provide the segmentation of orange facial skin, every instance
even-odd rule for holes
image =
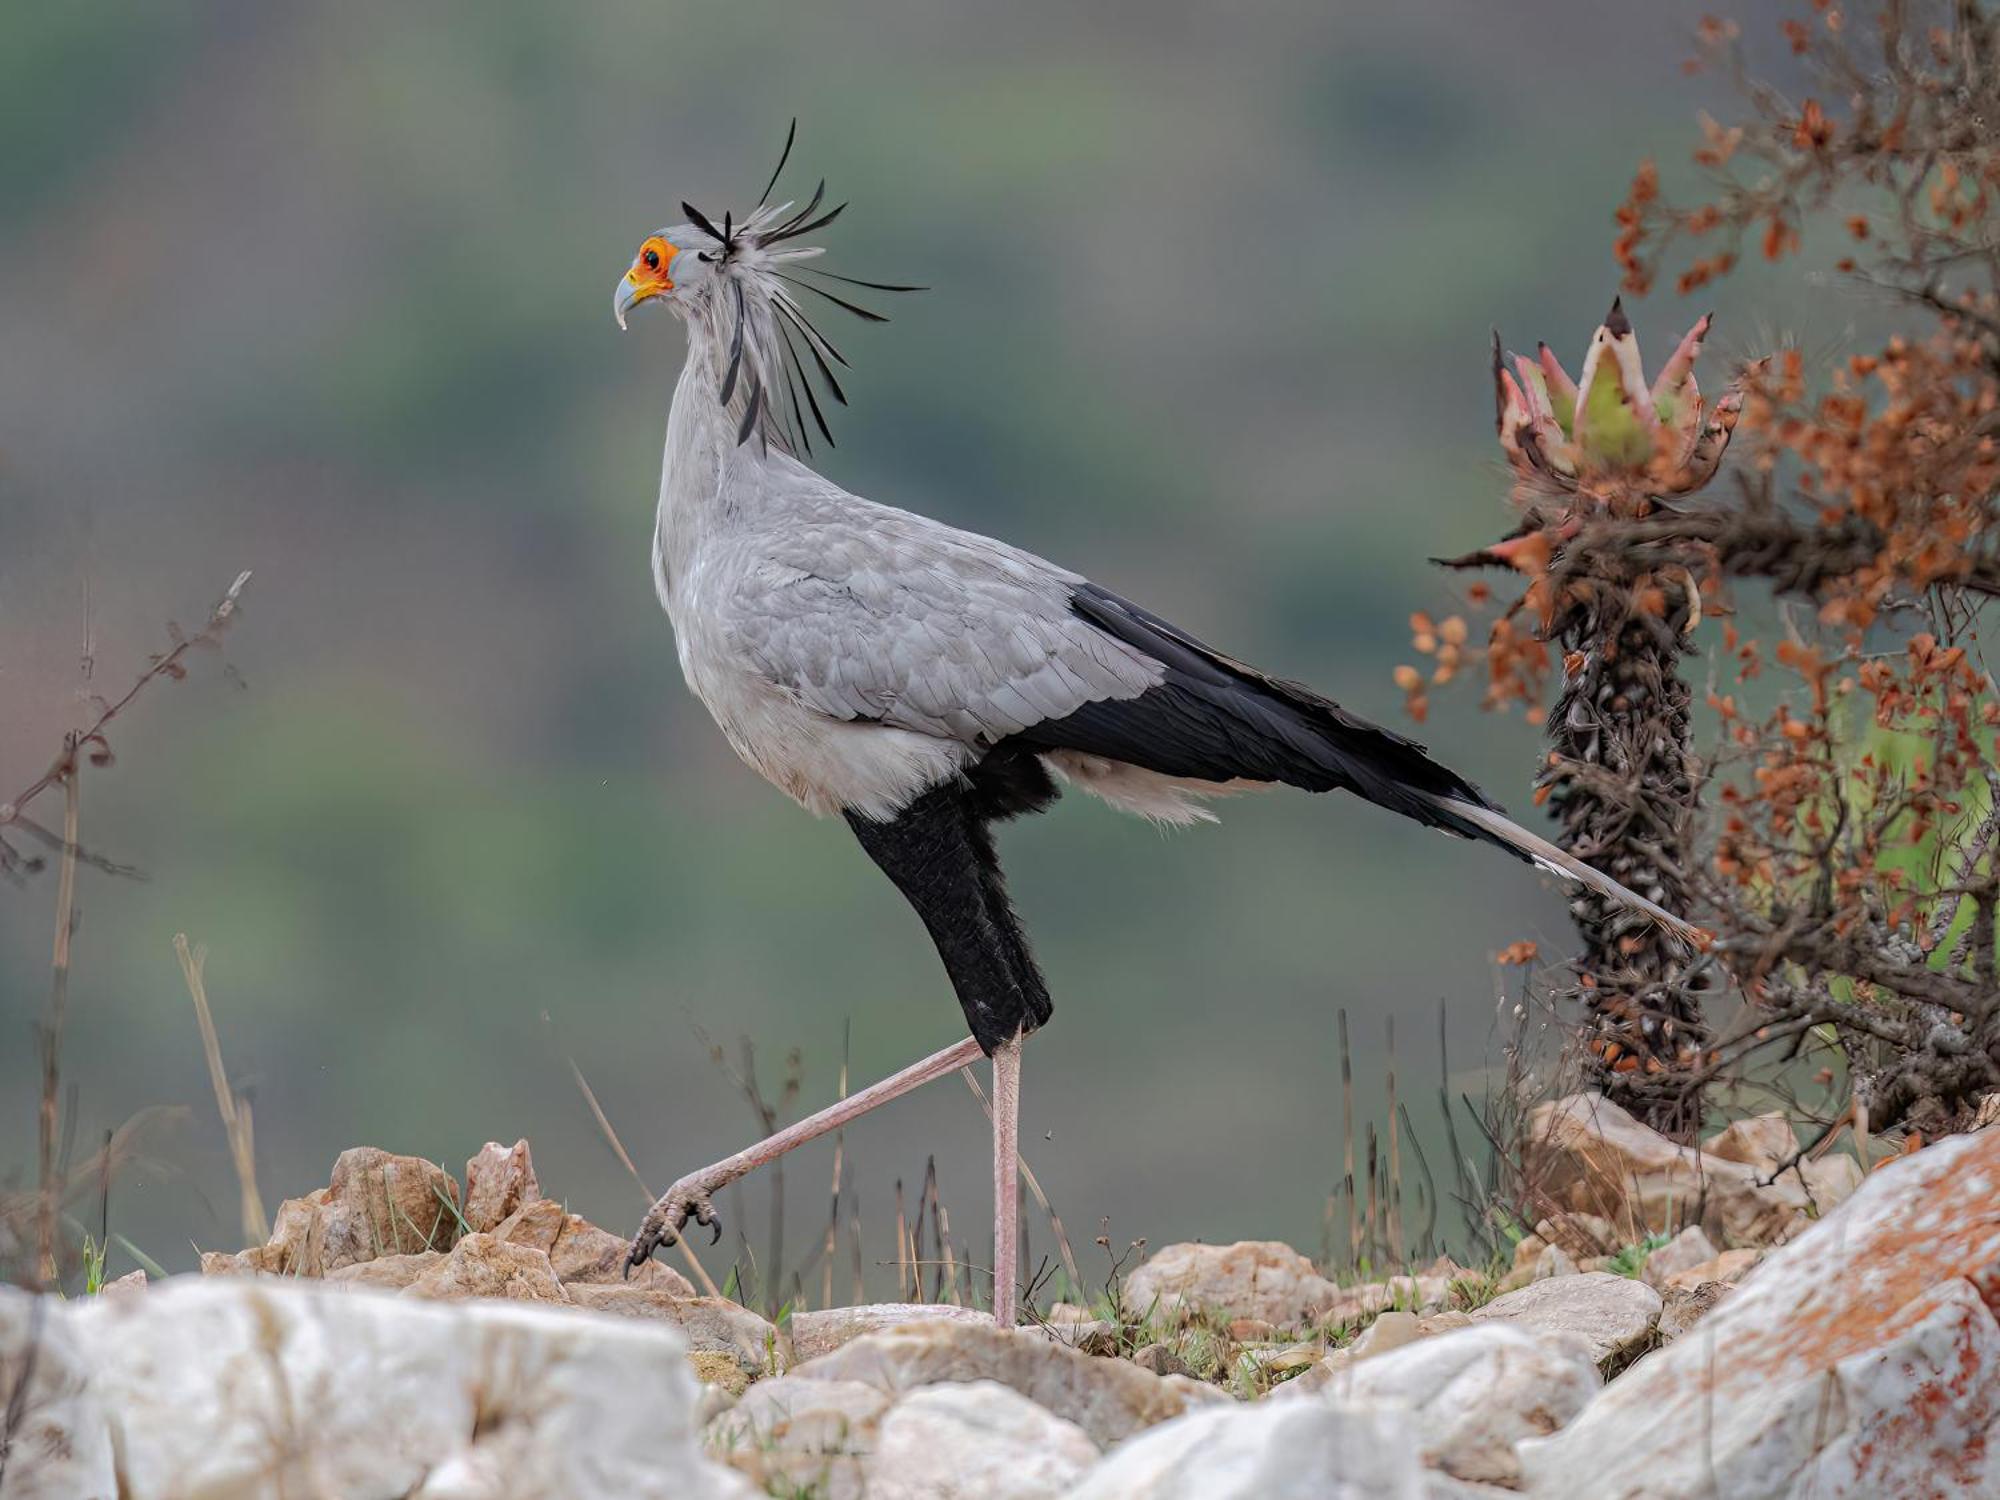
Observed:
[[[633,291],[632,306],[672,290],[674,286],[670,273],[671,263],[678,252],[678,248],[660,236],[652,236],[644,242],[625,278]]]

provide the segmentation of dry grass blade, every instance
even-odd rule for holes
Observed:
[[[1062,1264],[1073,1291],[1080,1293],[1084,1284],[1063,1225],[1030,1165],[1017,1149],[1016,1158],[1022,1179],[1041,1210],[1048,1219],[1057,1242]],[[970,1069],[960,1069],[960,1075],[974,1095],[990,1123],[992,1116],[991,1104],[984,1090]]]
[[[191,947],[185,934],[176,934],[172,942],[195,1008],[208,1068],[239,1186],[242,1224],[246,1244],[263,1244],[269,1237],[269,1224],[256,1183],[252,1121],[248,1101],[239,1097],[229,1084],[205,987],[205,944]]]
[[[56,1248],[57,1220],[64,1191],[56,1155],[61,1042],[66,1015],[72,938],[75,924],[75,886],[80,808],[80,787],[75,759],[75,738],[68,739],[68,762],[60,775],[65,795],[64,833],[60,867],[49,1008],[41,1033],[41,1091],[38,1125],[39,1160],[37,1230],[38,1269],[46,1288],[53,1290],[59,1282]]]
[[[649,1208],[656,1197],[647,1186],[577,1064],[570,1058],[571,1071],[601,1133],[616,1157],[631,1177]],[[677,1247],[706,1294],[711,1297],[720,1297],[721,1293],[701,1263],[696,1253],[683,1236],[676,1240]]]

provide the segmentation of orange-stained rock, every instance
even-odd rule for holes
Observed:
[[[1592,1495],[1597,1500],[1692,1500],[1719,1494],[1746,1499],[1810,1494],[1820,1500],[1909,1495],[2000,1494],[2000,1239],[2000,1133],[1952,1137],[1874,1173],[1848,1203],[1760,1264],[1687,1334],[1614,1380],[1564,1431],[1521,1448],[1526,1488],[1535,1493]]]
[[[489,1232],[524,1205],[542,1197],[526,1139],[519,1139],[511,1148],[489,1140],[466,1164],[463,1217],[470,1232]]]
[[[1617,1105],[1597,1094],[1576,1094],[1538,1106],[1530,1120],[1523,1171],[1544,1195],[1576,1212],[1600,1215],[1610,1220],[1621,1243],[1698,1223],[1717,1245],[1767,1245],[1785,1241],[1849,1196],[1862,1180],[1858,1163],[1843,1154],[1803,1163],[1767,1182],[1770,1169],[1683,1146],[1644,1126]],[[1775,1132],[1761,1126],[1732,1140],[1730,1149],[1766,1153],[1777,1145]]]
[[[537,1199],[527,1202],[493,1229],[494,1238],[544,1251],[561,1282],[628,1286],[665,1292],[681,1297],[695,1296],[695,1288],[680,1273],[654,1259],[633,1270],[628,1278],[623,1270],[629,1244],[625,1239],[590,1223],[579,1215],[568,1213],[554,1200]]]
[[[460,1239],[449,1254],[407,1285],[403,1295],[440,1300],[490,1298],[567,1304],[568,1298],[544,1253],[528,1247],[506,1243],[488,1234],[471,1234]]]

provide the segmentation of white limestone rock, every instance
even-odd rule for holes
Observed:
[[[0,1417],[16,1406],[21,1413],[0,1481],[0,1500],[114,1500],[118,1493],[109,1428],[85,1359],[69,1324],[66,1305],[54,1297],[39,1297],[0,1284]],[[127,1296],[119,1300],[142,1304],[146,1296]]]
[[[753,1494],[739,1476],[707,1464],[694,1438],[697,1387],[685,1368],[683,1339],[670,1327],[581,1316],[563,1309],[481,1300],[450,1304],[261,1277],[223,1280],[169,1279],[139,1298],[79,1305],[66,1318],[114,1437],[125,1500],[310,1494],[316,1500],[375,1500],[390,1494],[418,1500],[501,1500],[556,1494],[578,1500],[677,1500],[695,1493],[733,1500]]]
[[[917,1391],[897,1403],[882,1421],[873,1458],[866,1467],[869,1500],[1057,1500],[1099,1460],[1099,1451],[1081,1429],[995,1381],[937,1385]]]
[[[1642,1282],[1604,1272],[1583,1272],[1540,1281],[1498,1297],[1469,1314],[1473,1322],[1509,1322],[1540,1336],[1573,1337],[1587,1347],[1595,1363],[1636,1350],[1652,1335],[1663,1305],[1659,1294]]]
[[[1810,1493],[1817,1500],[1860,1500],[1866,1496],[2000,1494],[2000,1329],[1991,1310],[2000,1288],[2000,1132],[1951,1138],[1879,1171],[1841,1209],[1760,1264],[1688,1333],[1614,1380],[1563,1431],[1520,1448],[1527,1488],[1552,1495],[1587,1494],[1603,1500],[1694,1500],[1721,1494],[1736,1500],[1771,1500]]]
[[[1489,1322],[1412,1343],[1342,1368],[1321,1389],[1321,1398],[1339,1405],[1394,1406],[1407,1412],[1424,1461],[1464,1480],[1514,1485],[1521,1475],[1515,1444],[1526,1438],[1548,1436],[1577,1415],[1600,1387],[1596,1369],[1580,1347],[1570,1342],[1545,1340],[1506,1323]]]
[[[1154,1427],[1111,1452],[1068,1495],[1065,1500],[1425,1500],[1426,1486],[1415,1437],[1404,1414],[1391,1409],[1340,1405],[1316,1400],[1211,1407]]]

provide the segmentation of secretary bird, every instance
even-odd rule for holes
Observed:
[[[1005,890],[991,826],[1047,807],[1066,783],[1163,825],[1212,820],[1201,799],[1276,783],[1315,792],[1344,790],[1434,829],[1494,845],[1692,936],[1686,923],[1508,819],[1475,787],[1402,736],[1358,718],[1327,698],[1234,659],[1119,595],[1025,550],[851,495],[810,468],[810,428],[832,442],[814,384],[845,404],[835,367],[847,363],[814,322],[802,293],[871,321],[884,321],[825,284],[890,292],[920,289],[835,276],[809,264],[822,251],[799,243],[846,207],[822,211],[824,180],[803,208],[769,202],[795,139],[796,121],[776,171],[750,214],[716,221],[683,202],[687,222],[648,235],[614,293],[618,325],[643,304],[662,303],[687,325],[688,348],[669,414],[651,564],[687,682],[744,761],[813,814],[839,814],[928,928],[972,1036],[724,1160],[680,1180],[650,1209],[629,1250],[628,1270],[675,1240],[689,1218],[721,1235],[712,1195],[758,1166],[986,1054],[992,1059],[995,1225],[993,1312],[1003,1327],[1015,1321],[1018,1110],[1023,1039],[1049,1020],[1053,1004]]]

